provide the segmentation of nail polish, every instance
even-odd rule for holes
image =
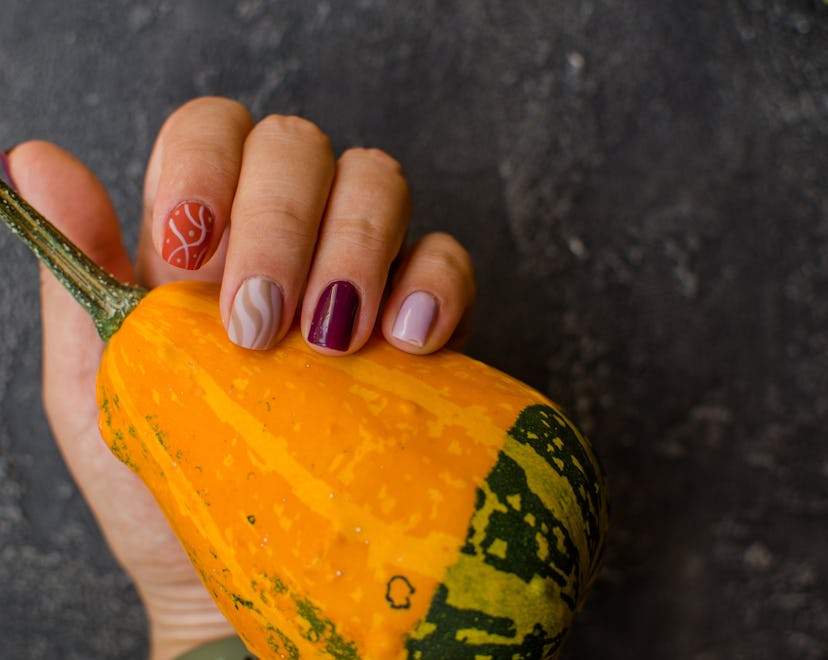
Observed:
[[[392,337],[421,348],[425,343],[435,318],[437,309],[437,303],[434,297],[426,292],[419,291],[411,294],[406,298],[401,307],[392,330]]]
[[[15,191],[19,190],[11,174],[10,168],[10,164],[7,153],[11,150],[7,150],[3,152],[0,152],[0,177]]]
[[[360,302],[359,295],[354,285],[349,282],[340,280],[333,282],[327,286],[320,297],[315,310],[307,340],[316,345],[342,351],[346,351],[349,347]]]
[[[280,325],[282,305],[282,294],[280,288],[271,280],[261,277],[253,277],[243,282],[235,296],[228,325],[228,335],[231,341],[244,348],[260,350],[269,348]]]
[[[173,266],[187,270],[197,270],[203,263],[210,248],[214,222],[213,214],[207,206],[195,201],[187,201],[179,204],[173,209],[165,222],[162,250],[162,258]]]

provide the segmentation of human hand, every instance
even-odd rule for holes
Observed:
[[[55,145],[30,141],[12,150],[8,164],[21,194],[94,260],[123,281],[138,281],[148,287],[184,277],[221,281],[220,307],[231,340],[250,348],[263,348],[281,339],[296,319],[314,349],[337,356],[359,350],[377,324],[387,340],[402,350],[420,354],[437,350],[453,337],[475,296],[472,269],[464,248],[443,233],[426,236],[402,259],[392,286],[386,287],[390,266],[402,247],[409,213],[408,187],[397,163],[378,151],[350,150],[335,161],[327,137],[305,120],[272,116],[256,124],[242,106],[224,99],[197,99],[175,112],[162,128],[147,169],[141,240],[135,269],[123,246],[116,214],[100,182],[81,163]],[[110,454],[98,432],[95,379],[103,348],[90,319],[50,274],[42,271],[45,408],[57,442],[114,553],[134,581],[149,616],[152,658],[163,660],[233,632],[208,595],[148,491],[133,473]],[[203,240],[199,241],[199,228],[174,220],[175,232],[170,229],[170,213],[185,201],[205,219]],[[254,323],[247,296],[260,292],[259,321]],[[320,303],[332,282],[340,282],[328,301]]]

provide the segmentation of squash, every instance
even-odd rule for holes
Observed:
[[[156,288],[135,308],[107,346],[97,379],[102,433],[114,453],[137,472],[152,491],[213,596],[253,652],[261,656],[369,658],[549,657],[557,648],[594,570],[602,539],[603,488],[597,463],[584,440],[556,407],[528,387],[480,363],[448,350],[429,357],[411,357],[377,338],[355,356],[333,358],[311,351],[296,330],[269,353],[247,351],[229,343],[219,317],[216,286],[184,282]]]
[[[310,349],[297,330],[268,352],[246,351],[228,341],[219,316],[217,285],[180,281],[145,293],[109,280],[84,257],[63,247],[63,255],[50,260],[63,279],[63,262],[80,263],[104,291],[89,304],[108,343],[100,366],[97,389],[102,436],[114,454],[139,475],[155,497],[210,593],[251,651],[261,658],[554,658],[597,571],[607,528],[607,491],[604,473],[588,442],[553,402],[524,384],[473,359],[447,350],[423,358],[405,354],[375,336],[356,356],[325,357]],[[8,189],[0,185],[0,213],[9,225],[23,218],[51,236],[57,231]],[[47,242],[67,246],[65,237]],[[87,281],[74,288],[93,289]]]

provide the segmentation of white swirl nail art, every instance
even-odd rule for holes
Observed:
[[[204,260],[210,247],[210,239],[213,227],[213,215],[207,207],[197,202],[183,202],[174,208],[167,220],[162,251],[162,257],[169,263],[180,268],[191,270],[199,268]]]
[[[260,277],[255,277],[247,280],[241,285],[235,297],[232,307],[228,330],[228,336],[234,343],[245,348],[259,350],[268,348],[272,342],[281,320],[282,295],[278,286],[270,280]]]

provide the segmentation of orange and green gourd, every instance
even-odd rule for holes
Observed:
[[[471,358],[446,350],[430,356],[411,356],[376,338],[354,356],[327,358],[310,349],[296,329],[270,351],[247,351],[229,342],[219,316],[217,285],[198,283],[166,284],[147,293],[109,278],[22,199],[0,182],[0,214],[67,286],[92,315],[107,346],[97,375],[101,433],[113,453],[144,479],[211,594],[251,651],[261,658],[414,659],[458,660],[555,658],[599,566],[607,527],[607,490],[603,471],[589,444],[555,404],[526,385]]]

